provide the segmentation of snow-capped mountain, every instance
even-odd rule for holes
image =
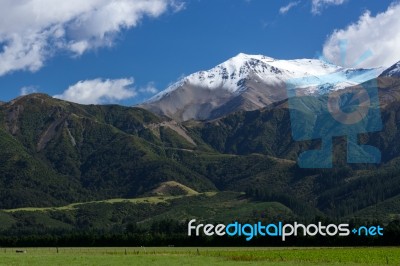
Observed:
[[[192,119],[201,120],[217,118],[237,110],[255,110],[287,98],[287,82],[291,80],[307,81],[306,85],[296,88],[296,94],[323,94],[330,90],[336,90],[355,85],[378,76],[383,71],[379,69],[364,69],[344,68],[316,59],[280,60],[260,55],[249,55],[241,53],[209,70],[196,72],[184,78],[153,97],[140,106],[159,114],[168,116],[177,120],[183,121]]]
[[[381,77],[400,77],[400,61],[390,67],[386,70],[382,72]]]

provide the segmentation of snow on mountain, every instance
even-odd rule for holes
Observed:
[[[153,97],[142,105],[142,107],[179,120],[198,119],[208,119],[222,116],[236,110],[252,110],[264,107],[274,102],[287,98],[286,81],[301,78],[312,82],[303,87],[299,86],[302,94],[322,94],[328,91],[340,89],[358,84],[378,76],[383,71],[379,69],[366,69],[344,68],[316,59],[279,60],[261,55],[249,55],[241,53],[207,71],[199,71],[184,78]]]
[[[386,77],[400,77],[400,61],[398,62],[383,72],[382,72],[381,76]]]
[[[237,92],[243,89],[243,80],[248,78],[250,74],[256,75],[266,83],[271,85],[291,79],[312,76],[323,76],[336,73],[335,79],[345,80],[341,84],[336,84],[337,88],[358,84],[377,76],[379,70],[373,69],[347,69],[315,59],[282,60],[278,60],[261,55],[249,55],[241,53],[236,56],[221,64],[207,71],[199,71],[184,78],[179,81],[149,100],[151,102],[155,101],[161,98],[165,95],[185,84],[190,84],[194,86],[203,87],[210,89],[223,88],[231,92]]]

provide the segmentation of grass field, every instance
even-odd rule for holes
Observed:
[[[171,265],[287,265],[292,266],[319,265],[323,266],[332,265],[400,265],[400,248],[395,247],[383,248],[179,248],[175,247],[165,248],[151,248],[140,247],[136,248],[59,248],[57,253],[57,248],[30,248],[17,250],[26,250],[26,253],[16,253],[16,249],[0,249],[0,265],[24,265],[28,266],[57,265],[94,265],[98,266],[107,265],[160,265],[164,266]]]

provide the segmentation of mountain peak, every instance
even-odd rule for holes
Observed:
[[[382,73],[380,76],[385,77],[400,77],[400,61],[390,67],[384,71]]]
[[[240,84],[248,77],[250,73],[259,73],[263,72],[268,68],[265,63],[276,61],[273,58],[262,55],[253,55],[242,53],[240,53],[211,69],[207,70],[203,70],[192,74],[180,80],[163,91],[154,96],[146,102],[152,102],[156,101],[185,84],[189,84],[194,86],[205,87],[211,90],[222,87],[231,92],[236,92],[241,88]]]
[[[281,60],[261,55],[252,55],[240,53],[208,70],[199,71],[184,78],[153,97],[141,106],[157,113],[179,120],[200,119],[200,120],[216,118],[237,110],[253,110],[265,107],[270,104],[287,98],[286,85],[288,80],[306,77],[312,77],[317,83],[301,89],[303,94],[317,94],[326,93],[327,88],[334,90],[340,89],[361,83],[377,76],[378,72],[374,69],[348,69],[325,62],[318,59],[307,59]],[[326,77],[332,74],[341,83],[328,84]]]
[[[253,59],[262,60],[268,60],[272,61],[276,59],[264,55],[258,54],[255,55],[253,54],[240,53],[235,56],[227,60],[240,60],[244,61]]]

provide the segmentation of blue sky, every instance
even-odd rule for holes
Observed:
[[[147,99],[184,75],[210,68],[241,52],[252,54],[261,54],[280,59],[313,58],[320,52],[330,55],[335,62],[335,44],[338,39],[349,39],[352,45],[349,49],[349,58],[357,58],[359,50],[372,49],[376,56],[367,67],[391,64],[394,59],[400,60],[400,53],[395,49],[400,43],[397,13],[397,2],[387,0],[304,0],[300,1],[260,0],[189,0],[185,1],[153,0],[120,0],[127,12],[117,9],[106,9],[102,15],[93,13],[114,1],[90,0],[93,5],[80,9],[78,1],[69,1],[76,6],[58,5],[53,7],[43,6],[38,0],[6,1],[0,4],[0,18],[2,12],[21,14],[21,18],[17,18],[13,25],[20,23],[22,27],[14,26],[0,19],[0,100],[7,101],[24,93],[41,92],[84,103],[115,103],[131,105]],[[31,8],[22,9],[14,2],[25,2],[29,5],[38,7],[45,19],[37,23],[37,16]],[[73,14],[64,18],[50,16],[45,12],[52,12],[52,8],[67,9],[62,14]],[[140,2],[145,2],[147,6],[135,7]],[[388,45],[383,47],[378,42],[378,38]],[[27,33],[26,24],[33,28]],[[47,0],[50,6],[57,1]],[[15,55],[23,53],[22,58]],[[368,28],[368,33],[362,27]]]

